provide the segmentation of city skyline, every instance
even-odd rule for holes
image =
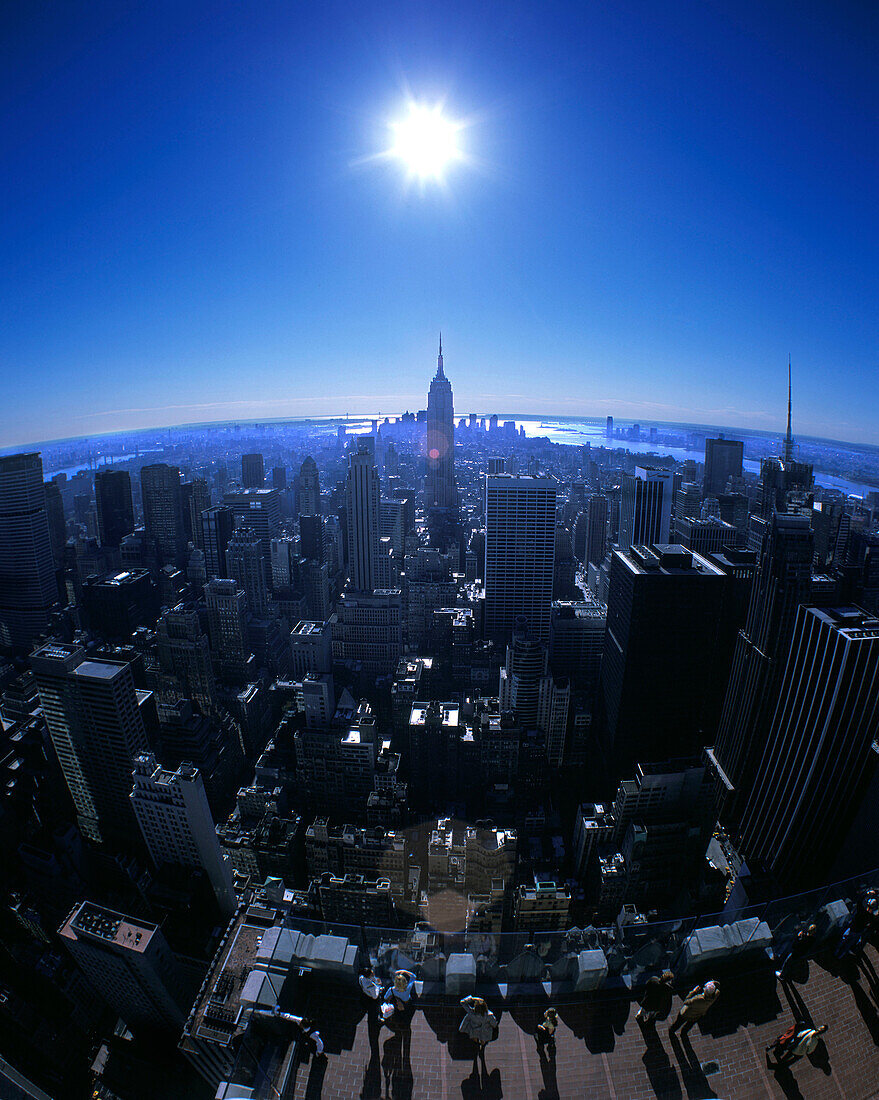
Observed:
[[[8,65],[1,84],[11,111],[5,185],[9,218],[0,239],[6,315],[0,349],[8,383],[8,425],[0,446],[204,420],[388,412],[420,407],[423,374],[438,328],[445,330],[459,407],[551,415],[562,412],[784,431],[785,361],[792,354],[796,381],[795,415],[799,434],[875,444],[876,344],[875,181],[870,124],[877,96],[871,53],[875,15],[851,6],[793,14],[778,6],[731,16],[694,4],[648,16],[626,3],[605,11],[558,4],[493,13],[454,7],[438,18],[420,9],[362,8],[350,19],[328,7],[304,17],[273,3],[254,14],[192,4],[144,9],[75,5],[65,17],[7,16]],[[457,125],[461,154],[440,182],[408,183],[402,165],[382,155],[408,100],[439,105]]]

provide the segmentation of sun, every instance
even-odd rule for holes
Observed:
[[[462,125],[444,117],[442,103],[431,106],[409,101],[407,117],[391,124],[394,140],[389,154],[404,163],[410,176],[416,177],[423,181],[433,180],[440,181],[449,165],[462,157],[457,138]]]

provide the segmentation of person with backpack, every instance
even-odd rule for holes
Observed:
[[[797,1060],[814,1052],[820,1041],[820,1036],[827,1031],[827,1025],[815,1027],[802,1021],[794,1024],[774,1040],[773,1044],[766,1048],[767,1055],[772,1055],[775,1059],[775,1067],[788,1066]]]

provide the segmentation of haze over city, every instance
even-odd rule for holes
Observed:
[[[418,406],[425,352],[441,327],[458,366],[458,408],[465,410],[624,417],[782,431],[787,358],[794,357],[800,433],[877,444],[877,300],[875,8],[860,4],[756,5],[731,11],[719,5],[449,4],[324,5],[102,2],[53,8],[6,6],[1,16],[5,63],[0,78],[5,114],[0,280],[4,309],[0,354],[7,387],[0,446],[162,424],[275,416],[395,413]],[[412,102],[451,121],[458,153],[439,178],[416,178],[389,150]]]

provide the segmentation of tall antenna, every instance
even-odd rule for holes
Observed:
[[[790,463],[793,459],[792,415],[792,396],[791,373],[791,359],[789,354],[789,383],[788,406],[787,429],[784,447],[784,459],[785,463]]]

